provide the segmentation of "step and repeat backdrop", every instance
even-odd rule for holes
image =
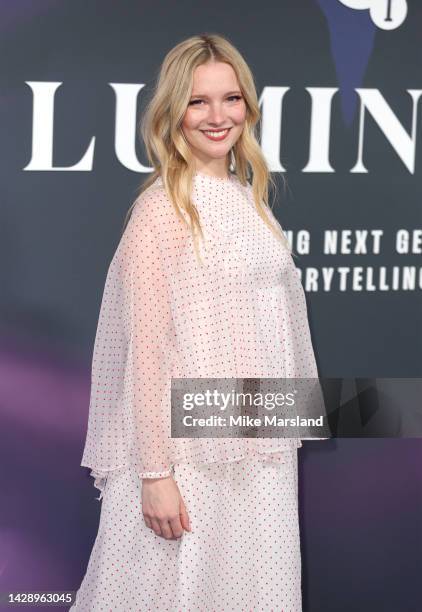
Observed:
[[[260,143],[279,188],[274,210],[293,246],[307,300],[312,336],[321,376],[355,380],[419,379],[422,375],[422,45],[422,4],[416,0],[357,0],[199,1],[95,0],[9,0],[0,4],[1,123],[0,296],[1,422],[0,591],[75,590],[79,586],[96,534],[101,505],[87,469],[79,467],[87,425],[92,350],[106,273],[121,234],[125,214],[150,169],[136,128],[165,53],[181,40],[199,33],[221,33],[237,46],[254,72],[261,108]],[[410,432],[404,437],[336,438],[323,442],[305,442],[300,452],[299,486],[303,569],[304,611],[403,611],[419,609],[422,565],[422,440]],[[421,394],[411,407],[420,411]]]

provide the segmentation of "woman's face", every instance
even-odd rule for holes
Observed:
[[[229,151],[241,135],[246,117],[246,104],[242,95],[236,75],[231,65],[221,62],[210,62],[199,66],[194,70],[192,94],[182,124],[182,131],[192,150],[195,157],[199,162],[198,167],[215,164],[219,160],[225,163]]]

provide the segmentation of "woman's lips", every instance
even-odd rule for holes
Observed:
[[[223,130],[212,130],[202,131],[205,136],[210,140],[215,141],[220,141],[224,140],[227,136],[231,128],[227,128]]]

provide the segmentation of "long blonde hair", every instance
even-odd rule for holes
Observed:
[[[269,184],[277,192],[277,187],[268,169],[267,164],[256,137],[255,128],[261,116],[253,75],[239,51],[225,38],[217,34],[201,34],[182,41],[169,51],[163,61],[157,81],[140,123],[140,132],[145,145],[147,157],[154,170],[142,183],[137,198],[161,176],[166,193],[180,219],[190,228],[198,257],[197,235],[203,237],[199,214],[191,198],[191,192],[195,170],[194,158],[181,129],[181,125],[190,100],[193,83],[193,74],[196,67],[210,61],[224,62],[231,65],[237,77],[246,105],[246,121],[241,135],[231,150],[232,168],[242,185],[246,186],[250,177],[255,205],[258,213],[274,234],[291,253],[290,246],[277,220],[269,215]],[[127,212],[123,230],[126,226],[136,203],[136,199]]]

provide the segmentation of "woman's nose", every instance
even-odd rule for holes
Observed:
[[[218,105],[211,105],[209,109],[209,113],[208,117],[209,121],[218,125],[223,123],[225,119],[225,116],[224,111],[222,107]]]

